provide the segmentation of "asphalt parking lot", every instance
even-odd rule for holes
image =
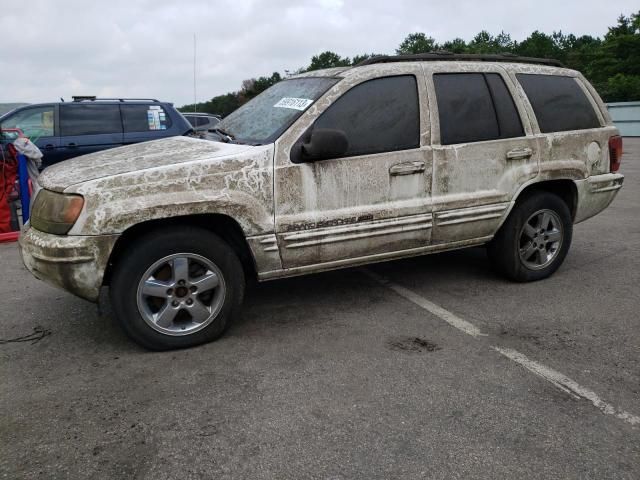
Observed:
[[[531,284],[510,284],[492,273],[482,247],[263,284],[251,289],[241,318],[220,341],[196,348],[166,353],[150,353],[134,345],[115,327],[107,304],[100,315],[95,306],[35,280],[21,265],[16,244],[0,245],[0,339],[1,413],[0,477],[5,478],[267,479],[438,478],[640,478],[640,139],[625,139],[625,186],[609,210],[575,228],[573,245],[563,266],[551,279]]]

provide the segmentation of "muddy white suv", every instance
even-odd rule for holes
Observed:
[[[133,339],[152,350],[191,346],[218,338],[239,310],[247,277],[266,280],[484,244],[497,268],[513,281],[528,281],[546,278],[561,265],[571,243],[572,226],[606,209],[621,187],[624,178],[618,172],[622,150],[620,137],[598,95],[581,74],[548,61],[497,56],[431,55],[404,57],[376,57],[356,67],[309,72],[278,83],[224,119],[218,126],[222,142],[177,137],[91,154],[49,168],[40,178],[30,225],[26,225],[20,240],[24,262],[33,274],[86,299],[96,302],[101,287],[108,284],[117,320]]]

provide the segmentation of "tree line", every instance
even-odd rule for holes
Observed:
[[[603,38],[584,35],[565,34],[561,31],[550,34],[535,31],[521,42],[513,40],[508,33],[501,32],[495,36],[484,30],[475,35],[470,42],[458,37],[440,44],[423,32],[409,34],[394,52],[399,55],[443,51],[455,53],[488,54],[499,54],[506,53],[521,56],[555,59],[560,61],[569,68],[580,70],[593,85],[606,102],[640,101],[640,11],[629,16],[620,15],[615,26],[609,27]],[[243,80],[240,90],[217,96],[208,101],[196,104],[197,111],[227,115],[249,100],[284,78],[280,73],[275,72],[270,76]],[[308,66],[293,72],[299,73],[326,68],[352,66],[377,54],[372,53],[359,55],[349,59],[329,50],[312,57]],[[181,106],[180,111],[194,111],[194,104]]]

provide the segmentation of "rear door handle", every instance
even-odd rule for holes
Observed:
[[[407,162],[396,164],[390,167],[389,171],[390,175],[394,176],[407,175],[424,172],[426,167],[424,162],[420,161],[415,161],[411,162]]]
[[[52,144],[46,144],[44,147],[45,150],[52,150],[54,149],[54,145]]]
[[[75,143],[68,143],[67,146],[69,148],[76,148],[77,146],[77,144]]]
[[[509,160],[523,159],[531,157],[533,154],[533,149],[526,147],[522,148],[515,148],[507,152],[506,157]]]

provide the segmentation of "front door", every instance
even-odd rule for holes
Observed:
[[[59,160],[60,158],[59,140],[57,124],[57,109],[55,104],[49,104],[24,108],[19,110],[5,119],[4,119],[0,128],[9,129],[16,128],[21,130],[23,134],[29,138],[43,153],[42,164],[43,168]],[[14,140],[14,135],[7,135],[4,141],[9,142]]]
[[[434,225],[433,244],[445,244],[453,242],[486,240],[495,233],[507,213],[512,199],[521,186],[538,175],[540,144],[544,139],[539,135],[533,135],[524,105],[514,101],[515,86],[500,66],[484,65],[458,72],[452,71],[450,65],[425,65],[431,104],[434,167],[433,188]]]
[[[276,231],[283,267],[287,269],[323,264],[334,266],[360,258],[364,261],[387,256],[391,253],[423,248],[429,244],[431,231],[431,208],[430,193],[432,161],[428,135],[428,117],[420,112],[426,112],[427,96],[422,72],[419,67],[403,65],[402,70],[389,68],[389,77],[344,79],[332,88],[281,137],[276,146],[275,193]],[[309,142],[313,131],[341,131],[347,138],[347,149],[336,158],[317,158],[313,161],[301,159],[299,154],[302,143]]]

